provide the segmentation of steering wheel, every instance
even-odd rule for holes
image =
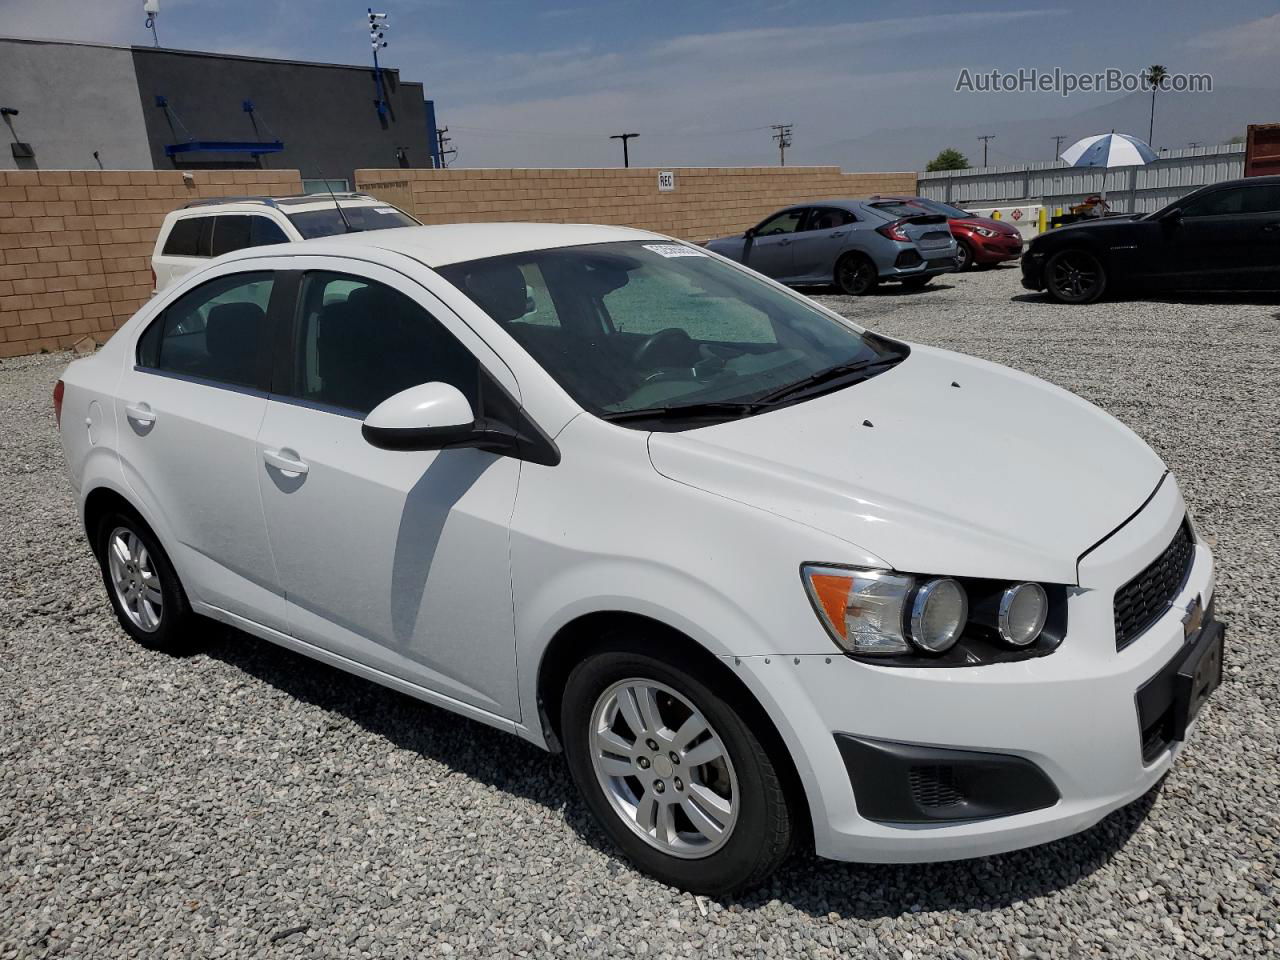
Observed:
[[[649,336],[635,348],[632,358],[635,365],[642,368],[648,366],[658,366],[657,359],[665,347],[677,344],[692,346],[692,338],[683,328],[665,328]]]

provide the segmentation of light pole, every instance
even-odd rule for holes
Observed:
[[[629,160],[628,141],[639,136],[639,133],[622,133],[624,134],[611,135],[609,139],[617,139],[622,141],[624,157],[624,167],[629,167]]]
[[[387,42],[384,38],[384,32],[390,25],[387,21],[387,13],[376,13],[368,8],[368,16],[370,40],[372,49],[377,97],[375,103],[379,118],[385,120],[387,109],[384,92],[384,87],[378,57],[378,50],[387,48]]]

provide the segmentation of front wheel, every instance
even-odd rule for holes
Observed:
[[[780,777],[767,751],[739,708],[716,692],[725,688],[693,661],[660,660],[622,647],[593,655],[574,668],[567,681],[561,712],[561,730],[570,773],[602,828],[636,866],[664,882],[696,893],[716,895],[758,884],[784,860],[791,842],[792,822]]]
[[[972,268],[974,264],[974,256],[972,248],[966,241],[960,240],[957,244],[956,260],[957,264],[956,268],[957,272],[963,272]]]
[[[1045,267],[1046,288],[1051,297],[1061,303],[1070,304],[1085,304],[1094,302],[1101,297],[1106,287],[1106,273],[1098,258],[1086,250],[1069,250],[1059,251],[1049,259]]]
[[[871,292],[878,285],[879,279],[877,270],[870,258],[860,254],[847,254],[838,263],[835,270],[836,285],[848,296],[861,296]]]

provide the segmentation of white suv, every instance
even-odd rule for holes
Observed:
[[[1152,788],[1169,769],[1221,674],[1223,627],[1213,616],[1213,557],[1190,521],[1177,483],[1156,454],[1120,422],[1061,389],[992,363],[877,335],[726,258],[651,233],[623,228],[508,223],[399,229],[240,252],[217,261],[146,304],[96,355],[71,363],[54,392],[63,444],[86,531],[121,626],[140,643],[169,648],[190,640],[200,614],[566,754],[570,772],[604,829],[632,860],[660,878],[699,892],[720,893],[764,878],[802,832],[823,857],[869,861],[951,860],[1037,844],[1081,830]]]
[[[206,264],[210,258],[241,249],[346,233],[418,225],[419,221],[393,205],[362,194],[343,193],[338,195],[318,194],[274,198],[266,197],[212,198],[192,202],[164,217],[152,257],[153,293],[164,289],[186,274]]]

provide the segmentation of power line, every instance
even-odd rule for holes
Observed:
[[[987,167],[987,162],[988,142],[993,139],[995,139],[995,135],[982,135],[976,138],[983,142],[983,167]]]
[[[624,134],[611,135],[608,139],[617,139],[622,141],[624,160],[624,167],[629,167],[629,158],[628,143],[630,139],[639,137],[639,133],[622,133]]]
[[[785,152],[792,144],[791,138],[793,125],[789,123],[787,124],[774,124],[769,126],[774,132],[771,138],[778,143],[780,155],[780,165],[785,167]]]
[[[1061,150],[1061,143],[1066,139],[1066,135],[1055,135],[1051,138],[1055,141],[1055,145],[1053,159],[1057,160],[1060,156]]]

